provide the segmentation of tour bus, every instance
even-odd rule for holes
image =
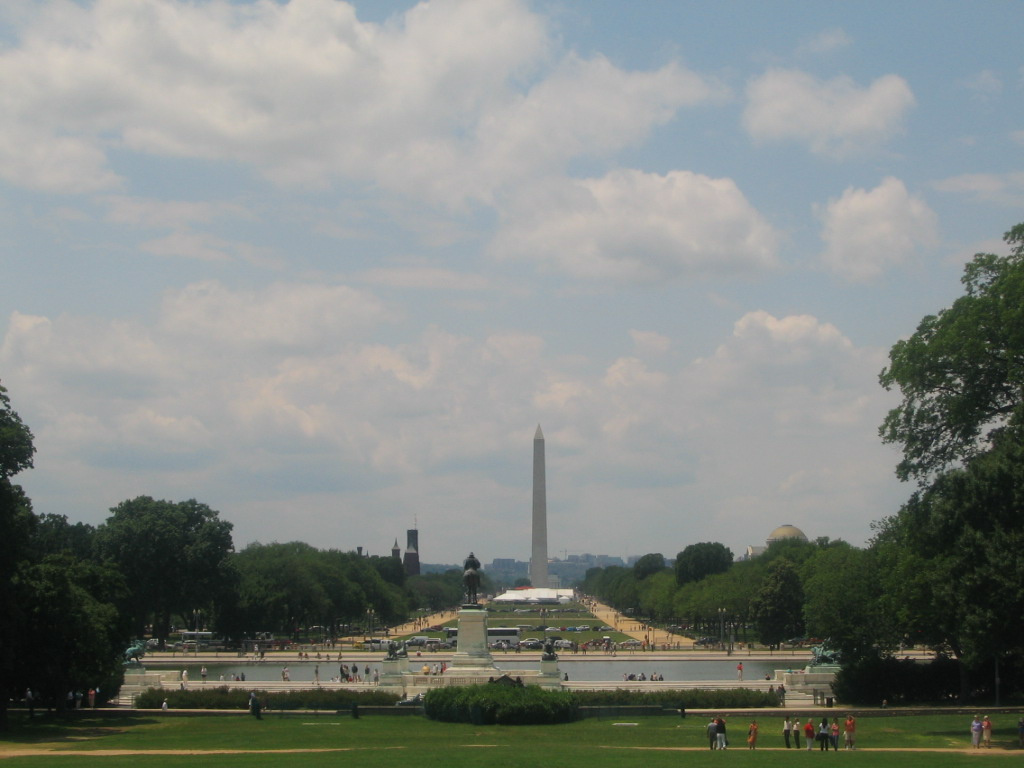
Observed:
[[[503,643],[508,647],[514,647],[518,645],[520,638],[520,629],[517,627],[487,627],[487,639],[488,645],[493,646],[499,643]],[[457,639],[458,631],[457,627],[446,627],[446,634],[449,642],[455,642]]]

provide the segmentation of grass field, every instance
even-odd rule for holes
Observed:
[[[631,720],[629,725],[596,718],[568,725],[524,727],[487,727],[434,723],[418,716],[353,718],[323,715],[270,715],[260,722],[250,717],[142,715],[118,718],[82,717],[67,721],[37,719],[29,725],[13,714],[11,731],[0,738],[0,765],[4,767],[73,765],[77,768],[148,765],[235,768],[270,766],[316,768],[344,763],[369,768],[409,768],[413,766],[443,766],[449,768],[592,768],[596,766],[659,768],[663,766],[723,764],[772,768],[826,759],[875,768],[938,768],[967,765],[970,761],[1020,759],[1022,750],[1017,748],[1016,716],[999,715],[992,749],[981,754],[969,749],[968,718],[958,715],[862,717],[858,721],[858,751],[827,754],[781,749],[780,717],[762,718],[759,747],[754,753],[745,749],[746,719],[730,719],[731,748],[725,753],[707,750],[703,718],[654,717]],[[14,756],[19,750],[34,750],[34,755]],[[123,750],[133,754],[106,754]]]

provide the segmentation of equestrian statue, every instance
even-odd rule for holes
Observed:
[[[463,577],[466,593],[466,604],[475,606],[478,602],[478,591],[481,579],[479,571],[481,567],[481,563],[472,552],[464,561],[464,573]]]

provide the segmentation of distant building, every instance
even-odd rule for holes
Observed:
[[[783,524],[772,531],[769,535],[764,546],[749,545],[746,549],[745,559],[750,559],[758,556],[764,553],[769,546],[774,542],[788,539],[797,539],[805,542],[809,540],[802,530],[790,524]]]
[[[419,545],[418,540],[418,529],[407,529],[407,545],[404,557],[403,562],[407,576],[411,576],[420,575]]]

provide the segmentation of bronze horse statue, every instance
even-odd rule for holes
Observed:
[[[134,662],[139,663],[146,650],[146,645],[144,641],[137,638],[129,648],[125,649],[124,654],[124,659],[125,663]]]
[[[464,570],[463,579],[466,591],[466,600],[467,604],[478,604],[478,590],[480,585],[481,579],[479,572],[481,565],[479,561],[471,551],[464,563]]]

